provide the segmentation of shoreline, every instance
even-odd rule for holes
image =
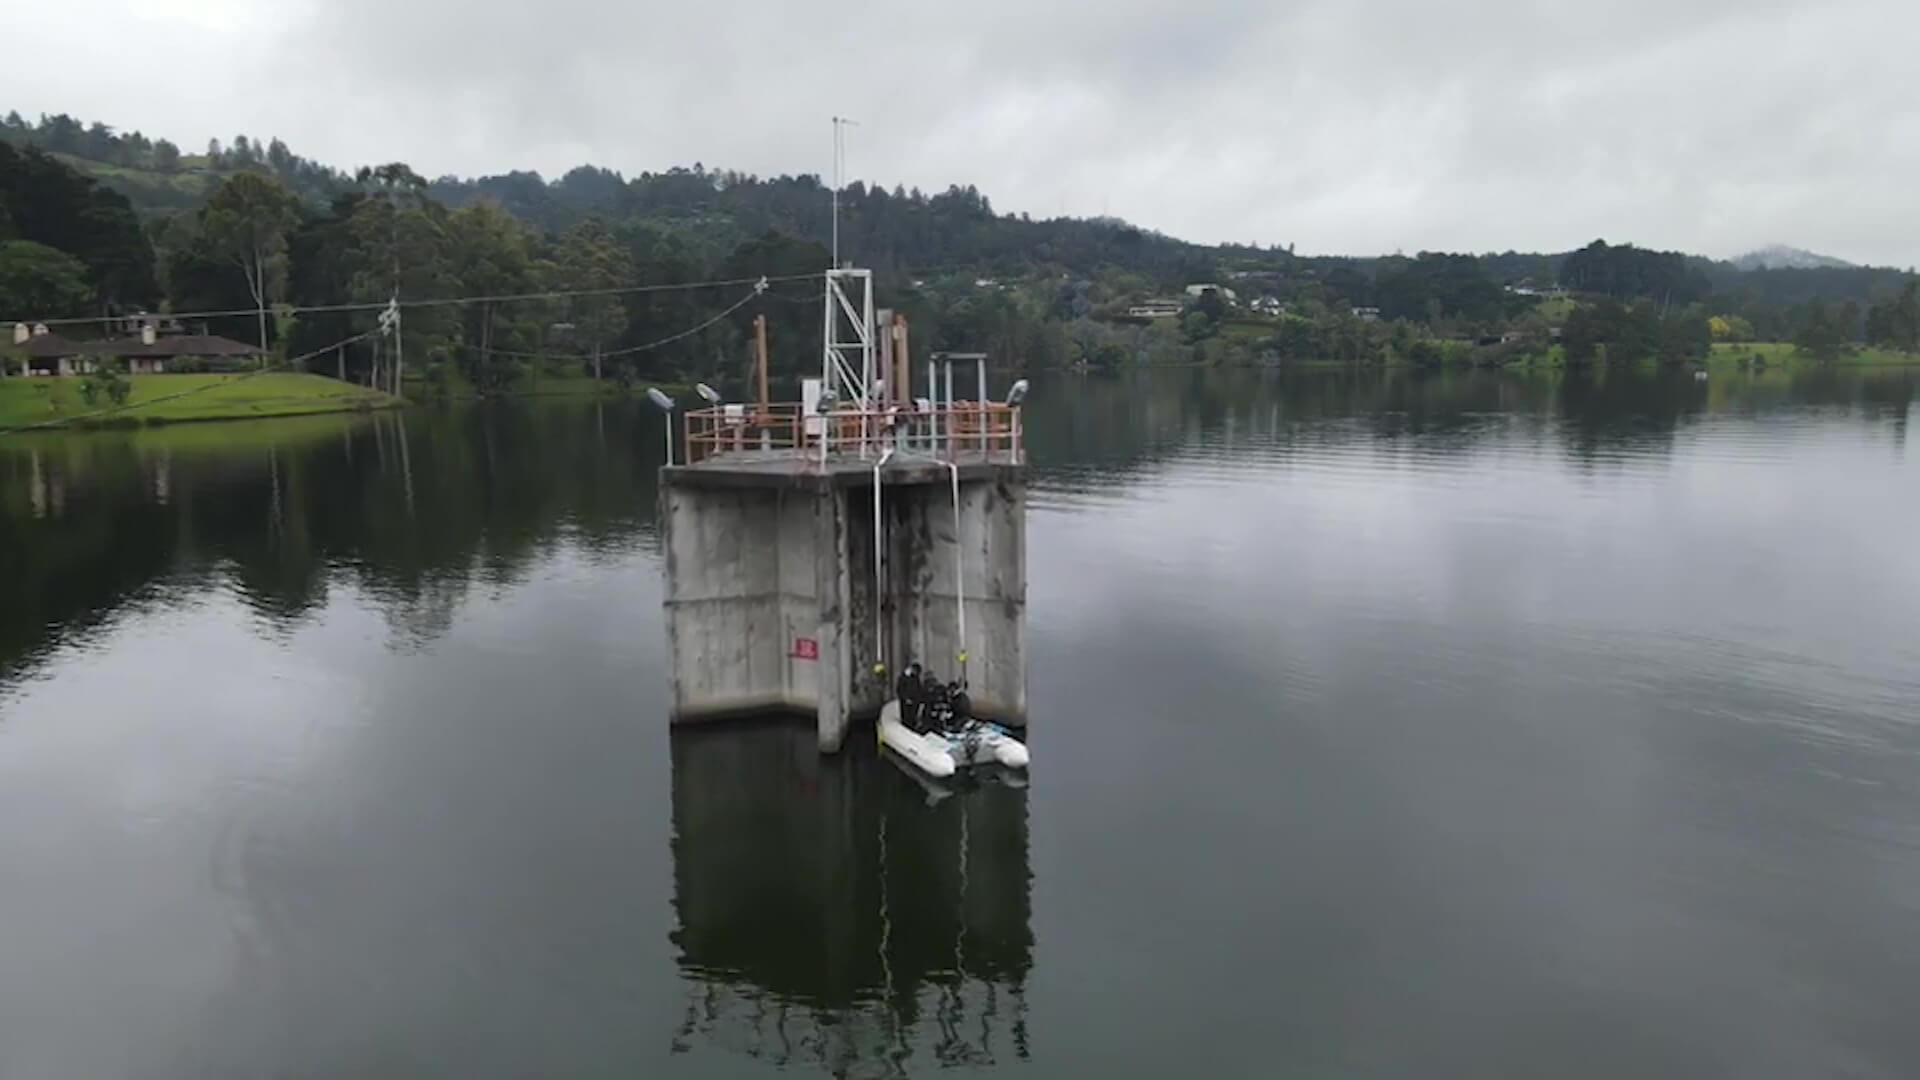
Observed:
[[[409,375],[403,382],[404,400],[413,405],[429,405],[444,402],[464,402],[540,398],[625,399],[644,395],[648,387],[657,387],[670,394],[679,395],[692,389],[691,384],[667,381],[638,380],[625,386],[611,379],[596,380],[586,376],[545,376],[518,380],[509,388],[493,393],[482,393],[463,378],[450,379],[438,386],[432,385],[422,375]]]
[[[1380,361],[1352,361],[1319,358],[1282,360],[1270,363],[1236,363],[1212,364],[1200,361],[1171,361],[1122,365],[1113,368],[1073,367],[1054,369],[1064,374],[1094,376],[1123,374],[1128,371],[1167,370],[1377,372],[1461,372],[1562,373],[1572,371],[1682,371],[1704,369],[1716,374],[1846,370],[1863,371],[1920,368],[1920,355],[1862,346],[1829,362],[1799,353],[1791,343],[1747,343],[1735,345],[1715,344],[1706,359],[1665,367],[1652,357],[1610,362],[1602,357],[1585,366],[1569,366],[1556,345],[1549,354],[1498,365],[1473,364],[1470,350],[1449,356],[1445,363],[1423,367],[1397,357]],[[1765,361],[1760,367],[1747,363],[1757,352]]]
[[[84,376],[17,376],[0,379],[0,435],[40,431],[130,430],[177,425],[380,411],[405,406],[406,400],[317,375],[303,373],[271,372],[255,374],[204,375],[194,374],[131,376],[128,400],[120,404],[84,400]]]

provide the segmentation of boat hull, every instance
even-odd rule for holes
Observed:
[[[915,767],[936,778],[950,777],[962,767],[996,764],[1012,769],[1025,769],[1031,760],[1026,746],[996,725],[980,724],[973,737],[916,732],[902,722],[899,702],[893,699],[883,706],[878,726],[878,741]]]

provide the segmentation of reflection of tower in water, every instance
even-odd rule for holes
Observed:
[[[931,800],[915,781],[869,751],[823,757],[805,727],[678,729],[672,741],[676,932],[688,1007],[672,1047],[679,1053],[718,1048],[785,1065],[817,1065],[837,1075],[889,1075],[915,1064],[986,1064],[1028,1057],[1024,991],[1032,956],[1025,791],[989,785],[954,798]]]

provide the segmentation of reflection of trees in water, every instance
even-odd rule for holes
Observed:
[[[385,586],[371,592],[393,635],[390,649],[396,652],[408,652],[420,650],[451,629],[459,610],[469,591],[469,576],[459,573],[434,573],[407,583],[405,587]]]
[[[1908,422],[1912,409],[1916,382],[1920,382],[1920,374],[1911,369],[1888,373],[1880,379],[1862,381],[1860,388],[1859,405],[1867,417],[1888,423],[1896,448],[1904,448]]]
[[[1709,414],[1748,414],[1786,407],[1838,407],[1903,437],[1916,375],[1911,370],[1805,369],[1716,374],[1706,384],[1688,372],[1595,369],[1584,371],[1525,372],[1360,370],[1333,371],[1145,369],[1108,376],[1053,376],[1041,380],[1028,398],[1027,445],[1036,480],[1043,490],[1094,491],[1138,481],[1190,457],[1281,456],[1306,448],[1342,444],[1402,444],[1422,452],[1466,451],[1491,442],[1555,447],[1582,466],[1623,455],[1669,454],[1678,433]]]
[[[155,583],[228,585],[269,627],[287,628],[326,601],[329,585],[350,582],[386,612],[398,635],[416,641],[444,632],[472,580],[511,584],[563,542],[605,559],[651,547],[660,440],[657,415],[622,402],[461,407],[378,415],[261,422],[244,430],[197,425],[151,431],[45,435],[0,442],[0,566],[10,602],[0,612],[0,669],[10,668],[68,628],[99,619]]]
[[[1670,454],[1679,428],[1704,412],[1708,391],[1686,371],[1641,372],[1600,370],[1570,373],[1559,379],[1560,434],[1566,455],[1587,469],[1601,460],[1629,455]]]
[[[287,629],[325,602],[332,584],[348,583],[370,596],[404,640],[419,641],[441,634],[472,581],[511,584],[562,544],[595,560],[616,560],[657,544],[653,523],[661,419],[635,402],[526,404],[424,409],[365,418],[296,418],[245,425],[186,425],[154,431],[0,436],[0,672],[12,670],[72,628],[91,624],[160,586],[189,593],[212,582],[229,586],[268,626]],[[1192,455],[1224,460],[1368,443],[1426,453],[1521,441],[1554,447],[1585,468],[1620,456],[1669,454],[1677,434],[1703,417],[1815,406],[1883,426],[1903,441],[1916,378],[1909,370],[1778,369],[1718,374],[1702,385],[1683,373],[1608,371],[1554,373],[1144,370],[1107,377],[1046,376],[1028,399],[1027,442],[1041,493],[1125,489]]]
[[[6,599],[0,606],[0,676],[57,644],[53,627],[79,631],[99,623],[121,605],[136,600],[172,574],[171,542],[163,537],[174,529],[171,511],[152,497],[147,472],[121,447],[101,442],[72,445],[43,437],[16,437],[12,445],[0,441],[0,584]]]
[[[795,726],[676,731],[672,742],[676,943],[686,987],[686,1012],[671,1044],[677,1053],[711,1046],[775,1062],[819,1066],[837,1075],[896,1075],[921,1054],[941,1064],[982,1064],[1028,1057],[1024,991],[1032,956],[1025,792],[992,785],[929,805],[920,785],[868,751],[823,759],[807,731]]]

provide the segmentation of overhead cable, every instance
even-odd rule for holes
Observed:
[[[680,283],[665,283],[582,290],[557,290],[527,293],[454,297],[430,299],[399,300],[399,308],[410,309],[475,304],[628,295],[752,285],[758,290],[771,283],[819,280],[825,276],[824,271],[805,274],[765,276]],[[107,316],[0,320],[0,324],[18,323],[51,327],[107,323],[146,318],[182,321],[255,316],[259,308],[173,313],[175,312],[144,312]],[[336,304],[281,307],[268,307],[268,311],[293,315],[374,311],[389,308],[391,300]]]

